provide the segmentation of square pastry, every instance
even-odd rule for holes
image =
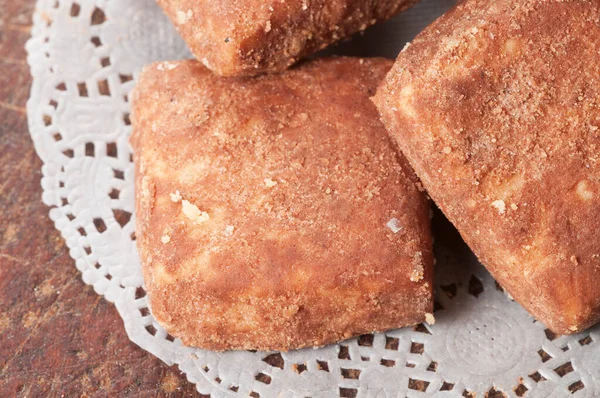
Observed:
[[[598,1],[516,0],[466,0],[426,29],[401,53],[375,98],[383,120],[432,198],[455,225],[471,248],[502,286],[533,315],[556,333],[573,333],[584,329],[600,320],[600,285],[596,279],[600,271],[600,130],[600,10]]]
[[[143,70],[133,95],[133,135],[131,141],[135,153],[137,240],[152,313],[170,333],[189,345],[215,350],[238,349],[286,350],[335,342],[356,335],[432,321],[432,246],[428,200],[417,187],[415,175],[388,136],[370,99],[393,62],[382,59],[333,58],[311,62],[277,75],[265,75],[258,78],[224,78],[216,76],[196,61],[154,64]]]
[[[363,30],[379,21],[385,20],[414,4],[418,0],[285,0],[157,0],[199,61],[215,73],[228,76],[255,75],[260,73],[282,71],[303,57],[311,54],[343,38]]]

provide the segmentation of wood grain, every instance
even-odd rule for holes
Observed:
[[[120,396],[155,397],[200,396],[176,367],[169,367],[128,340],[116,309],[83,283],[65,244],[48,217],[48,209],[41,201],[41,162],[35,153],[28,131],[25,108],[31,81],[23,45],[29,36],[34,0],[0,0],[0,397]]]

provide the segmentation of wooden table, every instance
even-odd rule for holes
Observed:
[[[0,397],[25,396],[29,397],[116,396],[200,396],[175,366],[170,368],[129,341],[115,308],[83,283],[65,244],[48,217],[48,209],[41,201],[41,162],[36,155],[28,132],[25,105],[28,97],[31,80],[23,46],[29,36],[34,0],[0,0]]]

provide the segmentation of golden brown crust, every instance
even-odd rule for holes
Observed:
[[[282,71],[302,58],[354,33],[363,30],[379,21],[385,20],[413,5],[417,0],[267,0],[157,0],[198,59],[215,73],[226,76],[246,76],[269,72]]]
[[[466,0],[423,32],[402,53],[374,99],[384,121],[431,196],[454,224],[482,262],[517,301],[556,333],[571,333],[585,329],[600,320],[600,285],[596,282],[600,267],[600,188],[599,143],[600,14],[598,1],[514,0]]]
[[[254,79],[217,77],[195,61],[153,64],[143,71],[133,96],[133,145],[136,164],[137,241],[153,314],[168,331],[190,345],[213,349],[288,349],[326,344],[363,333],[420,323],[432,309],[432,258],[428,201],[416,187],[414,174],[397,152],[369,99],[393,62],[382,59],[337,58],[311,62],[278,75],[266,75]]]

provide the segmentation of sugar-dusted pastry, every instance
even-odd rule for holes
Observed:
[[[197,58],[207,67],[217,74],[230,76],[253,75],[265,72],[282,71],[303,57],[311,54],[345,37],[349,36],[412,6],[417,0],[240,0],[157,0]]]
[[[311,62],[278,75],[255,78],[219,78],[195,61],[153,64],[143,71],[133,96],[134,133],[132,139],[136,165],[137,240],[152,312],[164,327],[187,344],[215,350],[238,349],[286,350],[335,342],[359,334],[416,324],[432,317],[432,252],[428,200],[417,188],[414,174],[389,138],[373,104],[368,100],[393,63],[383,59],[336,58]]]
[[[600,144],[600,5],[599,1],[515,0],[466,0],[419,35],[402,53],[374,99],[385,123],[431,196],[453,223],[482,262],[517,301],[556,333],[571,333],[583,330],[600,319]]]

